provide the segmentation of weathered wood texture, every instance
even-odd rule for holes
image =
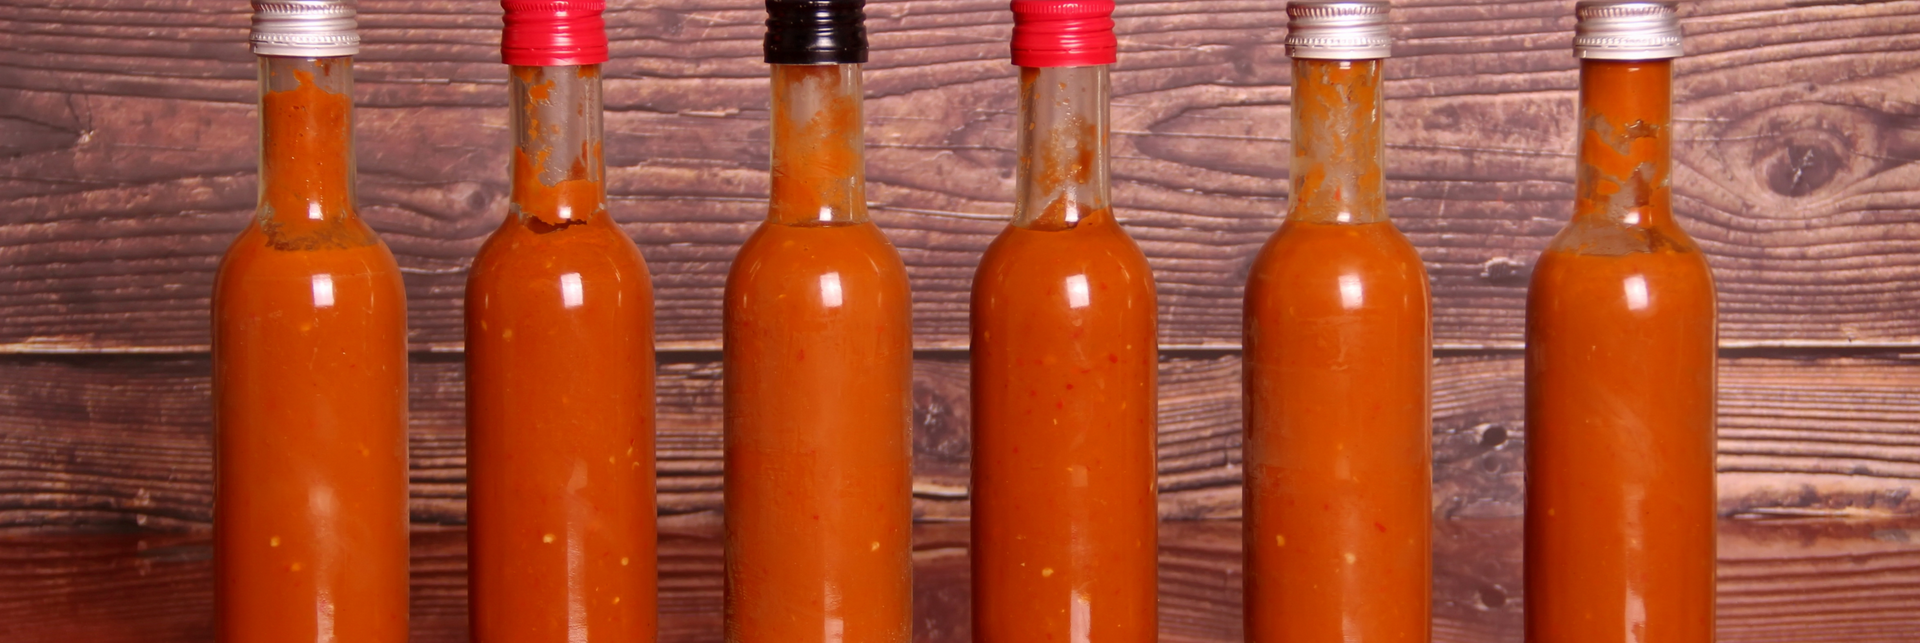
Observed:
[[[1920,637],[1920,522],[1906,521],[1721,521],[1718,641],[1725,643],[1906,643]],[[210,545],[203,537],[147,535],[0,536],[0,638],[13,643],[184,643],[212,641]],[[1441,643],[1516,643],[1521,641],[1523,594],[1518,520],[1439,521],[1435,537],[1434,640]],[[1170,643],[1241,641],[1241,539],[1237,520],[1163,523],[1160,556],[1160,639]],[[717,525],[708,517],[675,521],[663,529],[661,544],[661,642],[708,642],[721,640],[721,553]],[[971,640],[967,524],[930,522],[915,528],[915,642],[964,643]],[[416,531],[413,562],[413,641],[427,643],[466,641],[466,581],[464,532],[457,530]]]
[[[0,361],[0,528],[37,530],[114,526],[176,531],[204,528],[210,520],[212,455],[207,361],[200,357],[99,357],[15,356]],[[1722,360],[1721,511],[1728,515],[1906,515],[1920,513],[1920,360],[1889,358],[1778,359],[1745,357]],[[1517,357],[1443,357],[1436,367],[1434,509],[1445,518],[1518,517],[1523,496],[1522,367]],[[1163,362],[1159,439],[1163,518],[1237,518],[1240,498],[1239,361],[1232,353],[1171,356]],[[660,507],[667,516],[715,510],[721,503],[720,368],[711,360],[666,360],[659,368]],[[924,521],[965,518],[969,432],[966,362],[954,356],[927,355],[917,361],[915,376],[915,514]],[[459,360],[427,354],[413,363],[413,511],[419,524],[455,524],[465,522],[463,390]]]
[[[0,7],[0,349],[18,352],[203,349],[211,272],[254,204],[254,69],[244,44],[245,4],[225,0],[23,0]],[[1683,4],[1690,56],[1678,62],[1677,204],[1687,226],[1713,256],[1729,344],[1915,344],[1920,333],[1920,127],[1920,1],[1701,0]],[[1572,0],[1403,0],[1396,3],[1397,57],[1388,64],[1391,210],[1422,250],[1434,279],[1437,341],[1446,346],[1514,346],[1520,339],[1523,288],[1534,256],[1569,213],[1575,62],[1569,52]],[[1117,14],[1123,55],[1114,75],[1115,201],[1155,266],[1168,345],[1228,347],[1238,344],[1239,292],[1247,264],[1283,209],[1290,69],[1281,47],[1282,3],[1259,0],[1125,2]],[[667,348],[710,349],[717,345],[719,293],[727,261],[763,212],[767,159],[765,68],[757,59],[762,17],[757,0],[627,0],[608,13],[614,60],[607,65],[610,186],[617,215],[641,243],[657,277],[660,339]],[[503,214],[506,131],[497,10],[486,2],[369,0],[360,6],[367,46],[359,59],[360,202],[406,268],[416,347],[454,349],[467,260]],[[921,348],[963,347],[968,280],[979,252],[1002,224],[1012,189],[1014,70],[1006,62],[1006,0],[875,1],[868,9],[875,50],[867,74],[872,208],[911,266]]]

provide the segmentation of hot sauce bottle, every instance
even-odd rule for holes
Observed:
[[[1389,54],[1388,3],[1319,0],[1289,2],[1288,53],[1293,59],[1291,200],[1285,221],[1254,262],[1246,291],[1244,352],[1246,433],[1245,527],[1245,619],[1248,642],[1259,643],[1335,641],[1423,643],[1429,639],[1431,491],[1429,381],[1431,358],[1429,289],[1421,257],[1387,218],[1384,187],[1381,65]]]
[[[864,192],[861,70],[867,56],[862,2],[853,0],[769,0],[765,61],[772,64],[771,141],[771,199],[768,217],[740,249],[727,280],[724,305],[726,641],[738,643],[903,643],[911,637],[911,325],[908,280],[899,254],[868,216]]]
[[[224,641],[311,643],[319,641],[402,643],[408,636],[408,561],[407,355],[404,289],[394,256],[355,211],[353,187],[351,56],[359,51],[353,4],[344,0],[254,3],[253,51],[259,55],[261,132],[260,197],[257,214],[223,256],[213,289],[212,332],[215,453],[215,638]]]
[[[974,634],[982,643],[1053,642],[1150,642],[1156,639],[1156,304],[1154,283],[1144,255],[1116,220],[1110,205],[1108,169],[1109,66],[1117,59],[1110,0],[1016,0],[1013,62],[1020,68],[1019,167],[1014,220],[990,245],[976,273],[972,293],[971,381],[973,428],[971,529]]]
[[[1673,219],[1670,188],[1671,60],[1682,53],[1674,2],[1670,2],[1579,2],[1576,53],[1582,58],[1576,193],[1572,222],[1552,240],[1534,270],[1527,308],[1527,483],[1525,579],[1527,639],[1542,643],[1706,643],[1714,637],[1715,529],[1715,294],[1704,254]]]
[[[651,642],[656,636],[653,299],[647,265],[607,208],[603,154],[601,65],[608,57],[600,0],[506,0],[502,50],[511,101],[511,198],[506,217],[475,258],[466,295],[469,501],[472,639],[477,642],[570,641]]]

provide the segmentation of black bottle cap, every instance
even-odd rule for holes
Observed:
[[[854,64],[868,62],[868,50],[864,20],[864,0],[766,0],[768,30],[764,45],[764,61],[771,64]]]

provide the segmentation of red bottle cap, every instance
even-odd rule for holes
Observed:
[[[502,41],[502,59],[506,64],[520,66],[552,66],[598,64],[609,60],[608,47],[602,15],[606,5],[605,0],[502,0],[505,26]]]
[[[1015,19],[1012,43],[1012,63],[1024,67],[1059,67],[1105,65],[1116,62],[1117,46],[1111,15],[1115,6],[1113,0],[1013,0],[1011,6]]]

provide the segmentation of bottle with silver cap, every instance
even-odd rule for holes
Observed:
[[[254,3],[253,49],[261,58],[259,209],[220,261],[212,299],[213,390],[216,473],[214,495],[216,638],[225,641],[345,641],[403,643],[408,636],[408,562],[407,353],[404,291],[395,258],[355,211],[353,184],[351,56],[358,50],[353,3],[335,0],[282,0]]]
[[[1705,255],[1674,218],[1671,193],[1672,67],[1682,48],[1675,2],[1579,2],[1575,49],[1581,59],[1578,140],[1571,222],[1549,243],[1533,271],[1527,306],[1526,383],[1527,479],[1525,595],[1527,640],[1572,643],[1636,641],[1707,643],[1714,639],[1715,527],[1715,289]]]
[[[1248,278],[1244,313],[1246,632],[1249,643],[1289,643],[1299,641],[1427,641],[1430,628],[1430,294],[1421,256],[1386,216],[1382,67],[1390,52],[1387,1],[1298,0],[1288,3],[1289,29],[1285,43],[1293,64],[1290,195],[1285,220],[1255,259]]]

